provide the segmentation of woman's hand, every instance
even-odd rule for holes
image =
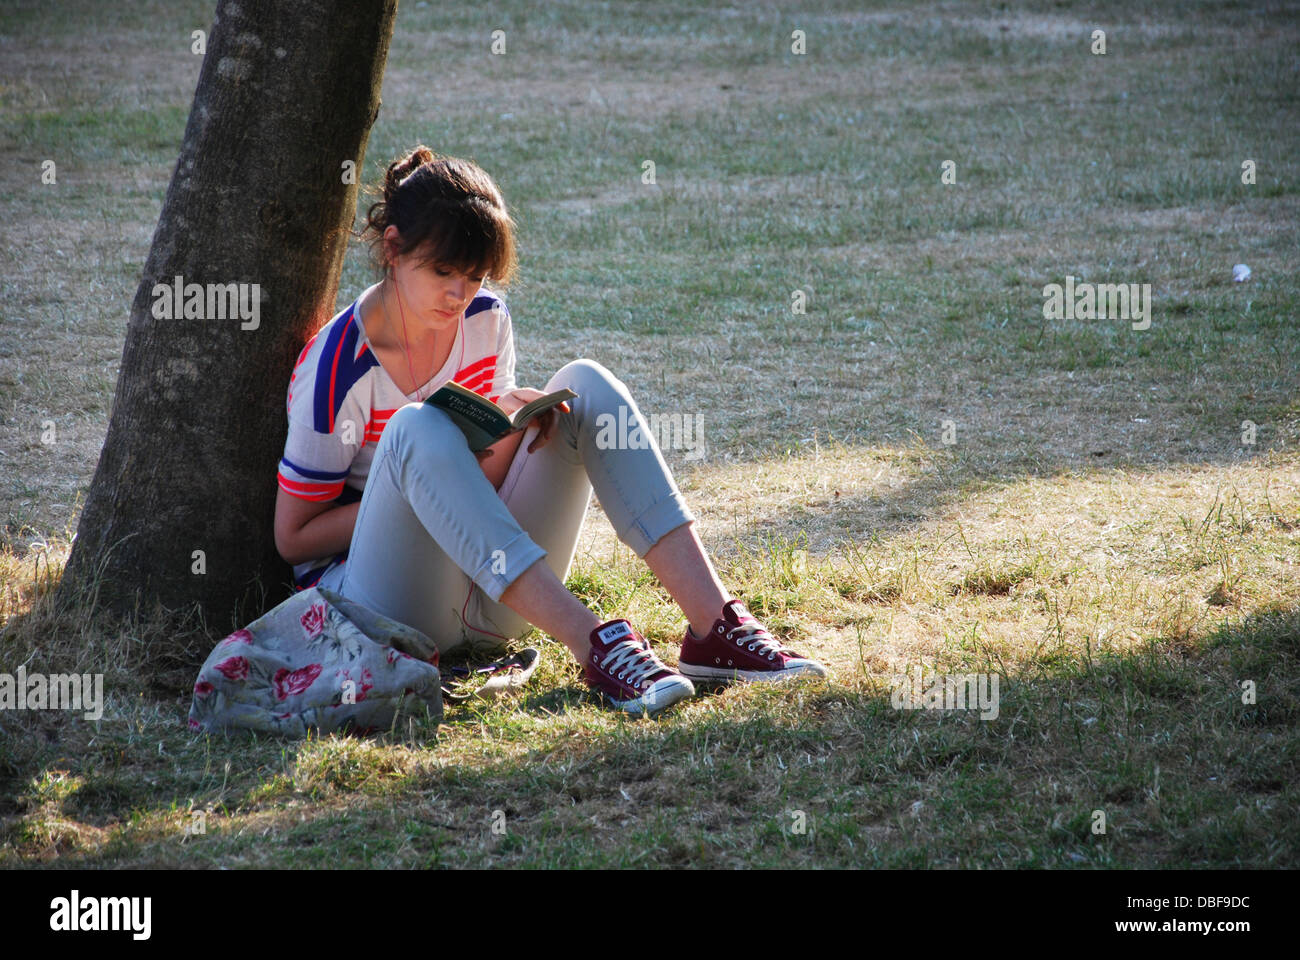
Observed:
[[[558,422],[558,413],[571,411],[568,402],[562,403],[533,418],[526,426],[536,424],[539,428],[539,433],[527,450],[530,453],[542,448],[550,439]],[[508,415],[512,415],[519,409],[531,401],[546,396],[545,392],[531,388],[518,388],[498,398],[497,403]]]

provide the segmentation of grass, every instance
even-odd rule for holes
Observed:
[[[371,184],[390,156],[417,141],[477,160],[498,179],[521,224],[521,280],[507,293],[516,322],[521,383],[538,383],[574,355],[600,358],[630,385],[644,412],[705,414],[708,456],[665,451],[726,583],[783,636],[831,665],[834,683],[710,691],[649,723],[613,715],[586,695],[575,664],[548,638],[537,676],[518,700],[451,707],[440,726],[413,717],[374,738],[191,737],[183,724],[195,670],[228,624],[172,624],[149,610],[113,623],[49,609],[106,426],[129,309],[199,74],[188,31],[207,26],[210,4],[140,4],[109,19],[97,5],[12,3],[0,31],[0,206],[33,242],[6,247],[0,269],[0,670],[104,672],[108,703],[99,723],[64,713],[0,712],[0,866],[475,866],[1296,867],[1300,628],[1300,428],[1297,255],[1296,11],[1293,5],[1099,5],[1083,20],[1051,3],[1000,11],[947,1],[918,5],[764,7],[720,13],[705,6],[503,4],[443,11],[403,4],[364,170]],[[568,585],[602,616],[628,615],[671,663],[685,623],[675,605],[592,507]],[[1152,325],[1043,319],[1041,288],[1065,278],[1152,284]],[[999,675],[1000,714],[891,709],[891,677],[915,667]],[[344,263],[340,307],[369,282],[362,249]],[[507,30],[507,56],[483,54],[496,28]],[[1107,56],[1087,53],[1097,24],[1108,30]],[[43,159],[57,161],[58,184],[40,184]],[[807,32],[808,54],[790,53],[791,30]],[[1242,160],[1257,161],[1257,183],[1240,183]],[[1235,262],[1252,266],[1251,282],[1231,283]],[[944,159],[956,162],[957,183],[939,183]],[[458,64],[429,83],[430,62]]]

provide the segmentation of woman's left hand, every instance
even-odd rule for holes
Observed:
[[[539,427],[539,433],[527,449],[530,454],[548,443],[557,425],[559,412],[569,412],[571,408],[566,401],[531,419],[525,427],[535,424]],[[531,388],[518,388],[498,398],[497,403],[509,416],[531,401],[546,396],[545,392]]]

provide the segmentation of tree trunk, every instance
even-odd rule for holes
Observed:
[[[136,609],[200,612],[214,630],[245,623],[286,593],[290,571],[275,551],[272,528],[278,464],[286,434],[286,390],[293,365],[307,338],[331,315],[357,197],[365,146],[375,119],[397,0],[219,0],[180,152],[132,308],[108,431],[59,592],[60,605],[84,601],[122,613]],[[179,276],[182,298],[173,303]]]

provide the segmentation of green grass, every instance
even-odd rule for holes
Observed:
[[[791,644],[828,662],[835,682],[706,692],[649,723],[623,718],[591,700],[570,657],[549,638],[538,674],[518,700],[451,707],[441,725],[409,717],[375,738],[192,737],[183,725],[195,670],[226,625],[171,627],[146,613],[123,623],[55,615],[48,607],[106,427],[128,311],[187,119],[198,69],[189,31],[210,26],[211,4],[6,3],[0,27],[9,53],[0,68],[0,207],[27,239],[0,257],[0,668],[104,671],[109,702],[98,725],[60,714],[0,713],[0,866],[1008,867],[1013,868],[1296,867],[1300,630],[1300,390],[1297,82],[1295,5],[1215,3],[1067,7],[1045,2],[996,11],[964,2],[717,9],[697,3],[402,5],[362,182],[416,142],[476,160],[496,177],[521,226],[521,276],[509,292],[523,384],[540,383],[573,356],[593,356],[617,371],[646,411],[707,412],[708,456],[700,463],[666,453],[726,583]],[[594,513],[568,584],[601,617],[627,615],[671,662],[686,624],[675,603]],[[1152,325],[1043,319],[1041,289],[1065,278],[1152,285]],[[890,678],[915,666],[1000,677],[1000,714],[892,709]],[[342,268],[339,308],[373,279],[359,246]],[[487,55],[493,29],[506,30],[508,55]],[[1095,27],[1107,29],[1107,56],[1087,53]],[[58,186],[40,184],[43,159],[58,162]],[[790,53],[792,30],[807,32],[808,54]],[[1240,183],[1243,159],[1257,161],[1257,184]],[[1253,267],[1249,284],[1230,282],[1236,262]],[[940,183],[942,161],[956,162],[957,183]],[[46,419],[58,425],[58,443],[39,442]]]

